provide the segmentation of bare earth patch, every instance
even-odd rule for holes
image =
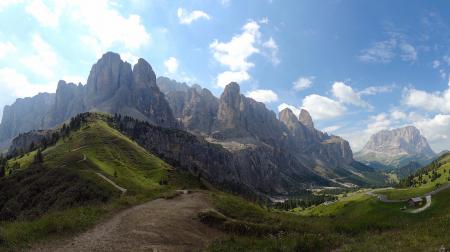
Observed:
[[[207,194],[199,192],[188,194],[183,194],[172,199],[159,199],[122,211],[108,220],[99,224],[92,229],[71,239],[53,244],[49,244],[39,247],[33,248],[32,251],[61,251],[65,252],[74,251],[198,251],[202,250],[213,240],[221,235],[220,231],[211,228],[203,224],[198,220],[197,216],[199,212],[205,209],[211,208]]]

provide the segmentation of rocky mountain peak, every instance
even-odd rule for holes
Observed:
[[[155,88],[157,87],[156,82],[156,76],[151,66],[148,62],[141,58],[140,58],[137,63],[133,68],[133,72],[134,88]]]
[[[232,82],[226,86],[222,95],[221,98],[222,100],[222,96],[225,99],[229,98],[234,99],[238,96],[240,96],[240,86],[236,82]]]
[[[413,126],[407,126],[405,127],[389,130],[383,130],[371,136],[369,140],[361,151],[357,155],[359,160],[364,161],[375,161],[389,165],[393,164],[396,165],[400,164],[400,159],[403,158],[416,157],[421,159],[426,158],[431,158],[435,156],[435,154],[429,145],[425,137],[423,137],[418,129]]]
[[[292,130],[298,127],[299,121],[295,114],[288,108],[286,108],[279,112],[279,120],[286,125],[286,127],[290,130]]]
[[[225,87],[225,89],[220,98],[218,115],[218,119],[220,124],[223,128],[232,128],[236,127],[240,120],[240,109],[241,101],[240,88],[238,84],[234,82],[232,82]]]
[[[132,73],[130,64],[121,60],[119,53],[107,52],[93,66],[90,72],[87,82],[87,97],[86,101],[90,104],[95,104],[101,102],[110,97],[122,86],[130,85]]]
[[[312,119],[308,111],[304,109],[301,109],[299,116],[299,120],[302,124],[311,129],[314,129],[314,124]]]

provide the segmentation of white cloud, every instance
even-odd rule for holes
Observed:
[[[5,89],[13,96],[21,98],[26,97],[30,97],[35,95],[41,92],[55,92],[56,88],[56,82],[49,84],[34,84],[30,83],[26,76],[17,72],[15,69],[9,68],[0,68],[0,88]]]
[[[0,11],[1,11],[6,8],[10,6],[18,4],[23,2],[23,0],[1,0],[0,3]]]
[[[422,132],[429,141],[433,142],[439,140],[445,140],[449,138],[450,136],[450,115],[444,114],[437,114],[432,118],[428,118],[425,120],[419,121],[414,124],[422,131]]]
[[[115,46],[123,46],[129,50],[135,50],[149,43],[151,38],[145,27],[142,23],[139,15],[132,14],[128,16],[124,16],[116,9],[118,5],[114,1],[102,0],[90,1],[92,0],[79,0],[75,1],[69,0],[53,0],[49,1],[37,0],[27,1],[26,11],[36,19],[42,26],[51,27],[56,27],[60,24],[59,20],[62,16],[67,17],[67,22],[86,32],[79,35],[82,43],[93,50],[99,56],[109,49]]]
[[[355,106],[363,107],[367,107],[371,106],[360,98],[362,97],[349,86],[342,82],[335,82],[332,87],[332,92],[333,94],[341,103],[346,104],[351,104]]]
[[[270,90],[264,90],[260,89],[258,90],[254,90],[247,93],[246,96],[247,96],[255,100],[260,102],[267,103],[274,102],[278,100],[278,96],[274,91]]]
[[[87,28],[89,32],[89,36],[96,41],[96,42],[104,51],[117,43],[122,45],[128,49],[137,49],[150,42],[150,35],[142,23],[139,15],[132,14],[127,17],[121,15],[118,11],[114,9],[114,5],[110,2],[106,0],[98,0],[94,1],[86,0],[81,0],[79,1],[69,1],[72,9],[70,13],[74,21],[78,22]]]
[[[188,11],[182,8],[178,8],[177,13],[177,14],[180,24],[185,24],[189,25],[190,24],[194,21],[200,19],[204,19],[209,20],[210,18],[210,16],[206,13],[200,10],[195,10],[189,13]]]
[[[31,55],[23,58],[21,61],[27,68],[35,74],[44,78],[49,79],[54,77],[56,68],[58,65],[58,57],[51,45],[46,42],[42,38],[39,34],[34,34],[32,38],[32,46],[35,52]]]
[[[255,46],[256,41],[260,37],[259,26],[256,22],[251,21],[243,26],[243,32],[240,34],[235,36],[227,43],[223,43],[216,40],[209,46],[213,51],[214,58],[220,63],[224,65],[229,67],[232,71],[236,71],[241,70],[246,71],[255,65],[247,60],[248,58],[255,53],[257,53],[260,51]]]
[[[295,89],[293,90],[300,91],[306,89],[312,86],[313,85],[313,81],[314,77],[300,77],[292,84],[294,84],[293,88]]]
[[[250,21],[242,27],[243,33],[236,35],[228,42],[219,42],[215,39],[210,45],[211,50],[212,48],[214,58],[221,64],[228,67],[231,70],[218,74],[216,86],[223,87],[228,84],[223,82],[233,81],[237,82],[249,80],[251,78],[248,72],[255,65],[247,59],[252,55],[260,52],[256,45],[261,35],[259,30],[260,26],[254,21]]]
[[[221,73],[217,76],[216,86],[217,85],[219,87],[224,88],[231,82],[235,82],[240,83],[248,80],[251,78],[249,74],[245,71],[226,71]]]
[[[59,24],[59,17],[60,17],[64,2],[62,1],[55,1],[52,9],[41,0],[32,0],[25,8],[26,12],[32,15],[42,26],[47,27],[57,27]]]
[[[2,59],[10,54],[11,54],[17,51],[17,48],[10,42],[0,42],[0,59]]]
[[[278,56],[278,52],[279,50],[278,46],[275,41],[271,36],[268,40],[261,45],[269,50],[268,55],[268,57],[271,61],[273,65],[277,65],[281,62]]]
[[[165,66],[167,71],[172,74],[176,73],[178,69],[179,65],[178,60],[174,57],[169,57],[165,62],[164,60],[164,64]]]
[[[295,106],[284,103],[283,103],[278,106],[278,111],[280,112],[286,108],[288,108],[298,117],[300,113],[301,109],[296,107]]]
[[[346,109],[342,104],[332,99],[322,96],[315,94],[306,96],[303,100],[302,107],[306,109],[312,116],[316,120],[336,118],[344,114]]]
[[[132,53],[128,52],[123,52],[125,53],[120,53],[120,58],[129,63],[133,66],[138,62],[139,59],[140,58]]]
[[[443,92],[439,92],[431,93],[425,91],[419,90],[413,88],[405,90],[403,97],[403,103],[410,107],[417,108],[423,110],[439,112],[446,113],[450,112],[450,87]]]
[[[391,112],[391,117],[395,120],[403,120],[407,118],[407,114],[405,112],[398,110],[394,110],[392,111]]]

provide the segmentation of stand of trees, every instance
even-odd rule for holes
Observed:
[[[442,176],[442,174],[437,172],[437,171],[441,166],[445,164],[445,161],[444,163],[439,160],[435,160],[428,165],[418,170],[414,173],[410,175],[406,178],[400,181],[399,184],[400,187],[415,187],[428,183],[428,179],[432,182],[435,182],[434,181]],[[446,171],[448,170],[444,169],[444,173],[448,172]],[[449,176],[449,180],[450,182],[450,178]]]
[[[306,208],[314,205],[318,205],[329,201],[335,201],[338,199],[336,195],[325,194],[321,194],[317,195],[310,192],[308,192],[300,196],[293,198],[291,198],[283,202],[275,203],[273,205],[274,208],[285,210],[289,210],[300,207],[302,208]]]

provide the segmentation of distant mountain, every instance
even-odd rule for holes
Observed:
[[[408,126],[406,127],[390,130],[384,130],[372,135],[370,139],[361,151],[355,154],[355,159],[362,162],[375,166],[394,167],[400,167],[406,165],[410,162],[416,162],[424,165],[431,161],[436,155],[430,147],[425,137],[423,137],[418,129],[413,126]]]

